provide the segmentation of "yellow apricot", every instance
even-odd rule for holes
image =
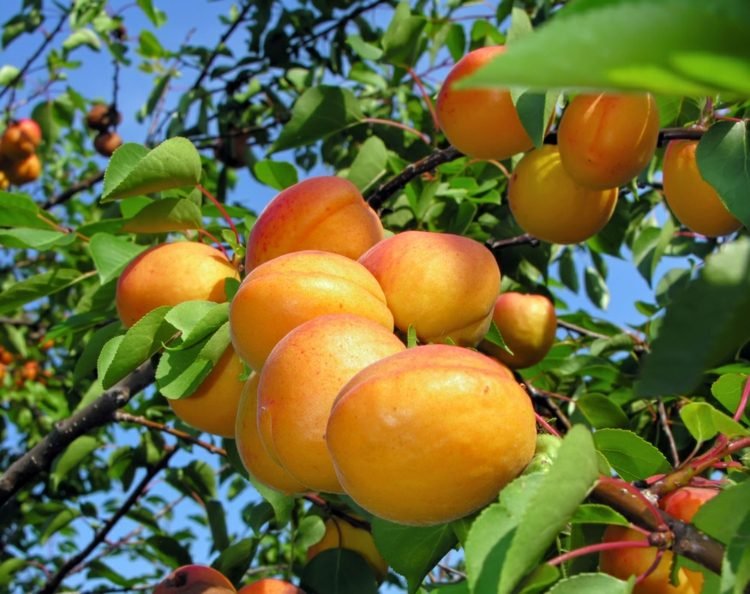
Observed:
[[[327,492],[342,492],[325,441],[325,430],[332,405],[340,389],[358,372],[373,363],[405,349],[404,345],[388,330],[378,323],[356,315],[338,314],[317,317],[292,330],[273,349],[261,371],[258,389],[258,424],[261,438],[266,448],[290,474],[310,489]]]
[[[286,494],[302,493],[306,490],[304,486],[294,478],[268,454],[259,434],[258,425],[258,402],[257,389],[260,375],[254,372],[245,384],[237,411],[235,430],[236,445],[241,460],[248,473],[263,484]]]
[[[367,204],[355,185],[345,179],[333,176],[322,176],[300,182],[282,191],[265,208],[254,225],[249,237],[245,264],[247,272],[267,261],[283,254],[305,250],[318,250],[334,252],[353,259],[359,258],[364,252],[383,238],[383,227],[377,215]]]
[[[412,348],[370,365],[351,379],[341,390],[333,406],[326,431],[326,438],[341,485],[360,506],[378,517],[404,524],[427,525],[443,523],[465,516],[492,501],[503,487],[520,473],[532,458],[535,449],[536,431],[534,412],[528,395],[495,361],[469,349],[445,345],[426,345]]]
[[[239,279],[238,271],[219,250],[201,243],[184,241],[157,245],[140,254],[129,263],[118,279],[116,294],[116,305],[119,316],[125,326],[130,327],[146,314],[159,306],[174,305],[190,300],[226,301],[224,284],[227,277]]]
[[[663,166],[664,197],[670,209],[679,222],[694,232],[711,237],[725,235],[738,230],[743,225],[727,209],[719,197],[715,189],[703,179],[696,161],[697,140],[676,140],[669,143],[664,155]]]
[[[551,145],[545,145],[526,154],[516,166],[511,178],[508,196],[511,211],[519,226],[526,232],[541,240],[552,243],[569,244],[585,241],[600,231],[610,219],[615,208],[618,191],[617,187],[606,190],[593,190],[576,183],[565,170],[561,162],[558,147]]]
[[[563,166],[573,180],[586,187],[601,190],[620,186],[628,182],[647,166],[655,153],[659,132],[659,119],[658,108],[654,99],[650,94],[602,94],[595,95],[578,95],[570,102],[561,119],[558,134],[558,146]]]
[[[279,256],[255,268],[243,281],[230,306],[230,326],[232,341],[238,353],[251,368],[259,370],[275,345],[290,331],[304,322],[320,315],[338,313],[352,313],[374,320],[391,332],[393,328],[393,317],[386,304],[386,299],[377,281],[364,266],[344,256],[328,252],[309,250]]]
[[[389,307],[394,316],[396,327],[405,332],[412,325],[421,341],[440,342],[450,339],[461,346],[475,346],[489,329],[493,305],[500,289],[500,270],[492,253],[482,244],[469,238],[456,235],[418,231],[407,231],[388,238],[377,244],[360,258],[360,262],[375,276],[383,290]]]
[[[493,46],[476,49],[464,56],[449,73],[440,90],[436,104],[436,110],[439,123],[449,142],[462,153],[480,159],[496,159],[501,160],[532,148],[533,142],[521,122],[509,92],[503,89],[486,88],[466,89],[454,89],[453,85],[504,52],[505,46]]]

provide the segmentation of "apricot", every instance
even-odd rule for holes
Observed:
[[[0,190],[7,190],[10,185],[10,181],[8,178],[5,168],[5,164],[3,162],[0,166]]]
[[[172,572],[154,588],[153,594],[228,594],[237,592],[234,586],[222,573],[208,566],[194,565],[181,566]]]
[[[593,190],[576,183],[563,167],[557,146],[545,145],[526,154],[516,166],[511,177],[508,196],[511,211],[519,226],[526,232],[541,240],[552,243],[567,244],[582,242],[596,234],[606,225],[615,209],[618,192],[617,187],[605,190]]]
[[[388,306],[393,313],[396,327],[405,332],[413,325],[420,340],[428,342],[441,342],[449,339],[460,345],[475,346],[486,333],[490,325],[492,309],[500,288],[500,271],[494,256],[485,246],[469,238],[455,235],[417,231],[408,231],[396,235],[382,241],[366,252],[359,260],[375,277],[384,291]]]
[[[493,312],[493,319],[512,355],[505,350],[487,341],[482,342],[482,349],[512,368],[522,368],[534,365],[543,359],[549,351],[555,339],[557,320],[553,304],[549,299],[541,295],[533,295],[514,292],[501,293],[496,301]]]
[[[243,371],[242,361],[229,346],[209,374],[191,396],[179,399],[167,399],[170,407],[178,418],[190,426],[205,432],[225,437],[235,437],[235,419],[244,383],[240,378]]]
[[[306,491],[306,487],[294,478],[268,454],[261,440],[258,428],[258,399],[257,392],[259,375],[254,372],[245,384],[237,411],[235,429],[235,437],[237,449],[241,460],[248,473],[257,480],[267,486],[284,493],[289,494],[301,493]]]
[[[446,345],[426,345],[412,348],[372,364],[352,378],[341,390],[333,406],[327,427],[326,437],[340,483],[348,494],[364,509],[381,518],[404,524],[425,525],[444,523],[464,516],[482,507],[497,497],[498,492],[521,472],[533,456],[536,438],[535,416],[529,397],[517,383],[509,379],[497,362],[472,350]]]
[[[687,487],[683,487],[663,497],[659,502],[660,507],[670,515],[686,522],[692,522],[693,518],[701,506],[707,501],[718,495],[719,490],[710,488]]]
[[[42,168],[40,158],[34,153],[18,161],[12,161],[6,170],[6,174],[9,182],[15,185],[22,185],[33,181],[39,178]]]
[[[34,154],[37,148],[41,144],[42,138],[42,132],[40,127],[37,122],[29,118],[25,118],[13,123],[8,126],[0,139],[0,155],[4,156],[14,161],[18,161],[23,160]]]
[[[101,132],[107,131],[110,127],[118,125],[122,121],[122,117],[120,113],[112,109],[112,107],[101,103],[97,103],[92,106],[86,116],[86,125],[91,129]]]
[[[331,549],[340,548],[354,551],[363,557],[371,567],[379,581],[384,580],[388,572],[388,564],[377,549],[373,537],[369,530],[354,525],[342,518],[330,517],[325,521],[325,532],[323,538],[308,549],[307,554],[308,562],[321,552]]]
[[[273,349],[261,371],[258,389],[258,425],[262,441],[269,453],[295,478],[310,489],[327,492],[342,492],[325,441],[325,433],[331,407],[341,388],[357,373],[369,365],[405,349],[404,345],[387,329],[378,323],[359,316],[343,314],[319,316],[297,327],[284,337]]]
[[[97,135],[94,140],[94,148],[99,154],[106,157],[110,157],[123,143],[122,137],[116,132],[112,131],[110,132],[102,132]]]
[[[160,244],[145,251],[130,262],[119,277],[116,290],[116,305],[119,317],[126,327],[130,327],[146,314],[159,306],[174,305],[191,300],[226,301],[224,285],[227,277],[238,279],[239,275],[235,268],[219,250],[201,243],[185,241]]]
[[[579,184],[592,189],[604,190],[625,184],[646,167],[655,153],[659,132],[659,114],[655,99],[649,94],[602,94],[595,95],[578,95],[570,102],[561,119],[558,134],[558,146],[563,166],[572,179]]]
[[[481,159],[505,159],[515,154],[529,150],[533,147],[533,142],[526,131],[513,104],[509,91],[495,88],[454,89],[452,85],[474,72],[505,51],[505,46],[491,46],[477,49],[467,54],[450,71],[438,95],[436,106],[438,121],[446,137],[453,146],[464,154]]]
[[[231,304],[229,321],[233,345],[242,359],[253,369],[259,370],[275,345],[290,331],[304,322],[320,315],[335,313],[352,313],[374,320],[390,331],[393,329],[393,316],[388,309],[385,296],[377,281],[364,266],[344,256],[328,252],[308,250],[280,256],[257,267],[244,279]]]
[[[696,161],[697,140],[676,140],[669,143],[665,152],[663,163],[663,174],[664,196],[669,208],[680,223],[692,231],[710,237],[725,235],[738,230],[743,225],[728,210],[719,197],[715,189],[703,179]]]
[[[366,203],[355,185],[347,180],[333,176],[323,176],[302,181],[282,191],[268,204],[254,225],[249,237],[245,264],[248,271],[267,261],[283,254],[304,250],[318,250],[334,252],[356,260],[368,249],[383,239],[383,227],[377,215]]]
[[[273,578],[264,578],[243,587],[238,591],[238,594],[305,594],[302,590],[290,583],[285,581]]]

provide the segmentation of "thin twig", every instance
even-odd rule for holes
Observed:
[[[674,467],[678,467],[680,464],[680,460],[678,451],[674,437],[670,427],[670,421],[663,400],[659,399],[657,403],[657,407],[660,424],[667,438],[670,448]]]
[[[105,173],[104,171],[100,171],[92,176],[74,184],[60,193],[47,199],[40,207],[43,210],[48,210],[53,207],[62,204],[70,199],[78,193],[89,189],[103,180]]]
[[[529,234],[523,234],[515,237],[500,239],[491,239],[485,242],[485,244],[491,252],[499,251],[506,248],[521,245],[528,245],[535,247],[540,244],[540,240]]]

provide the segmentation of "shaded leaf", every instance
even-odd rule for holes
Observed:
[[[598,450],[604,455],[611,466],[624,480],[629,481],[641,480],[656,474],[668,472],[671,467],[662,453],[654,446],[633,432],[620,429],[601,429],[594,434],[594,441]]]

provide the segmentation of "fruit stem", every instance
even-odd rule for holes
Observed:
[[[408,67],[407,71],[416,84],[426,104],[432,118],[434,129],[436,133],[441,129],[433,103],[418,74],[414,71],[412,67]]]
[[[220,241],[212,234],[204,229],[198,229],[198,234],[209,238],[215,245],[215,247],[221,251],[230,263],[232,260]]]
[[[655,571],[662,559],[665,551],[666,550],[659,548],[652,563],[643,573],[639,575],[635,582],[636,585],[639,584]]]
[[[744,387],[738,407],[733,416],[734,421],[739,421],[743,415],[747,407],[748,401],[750,397],[750,377],[749,375],[746,381]]]
[[[391,120],[385,119],[368,117],[360,120],[359,123],[381,124],[401,129],[411,133],[419,137],[425,144],[430,145],[431,143],[429,136],[405,124]]]
[[[561,437],[560,433],[555,430],[544,418],[535,411],[534,414],[537,421],[548,433],[555,436],[559,438]]]
[[[214,204],[227,222],[232,231],[234,232],[238,245],[242,244],[239,233],[233,221],[224,207],[202,184],[198,183],[196,186],[206,198]]]
[[[603,542],[589,545],[567,552],[547,561],[547,565],[556,566],[575,558],[603,551],[630,548],[647,548],[651,546],[647,540],[638,541],[626,540],[621,541]]]

